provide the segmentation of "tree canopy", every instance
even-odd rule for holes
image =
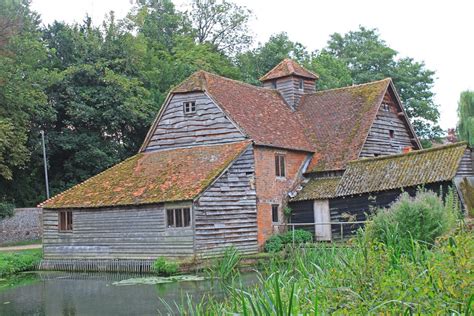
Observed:
[[[124,19],[116,20],[113,11],[99,24],[93,23],[87,15],[81,23],[70,24],[56,21],[46,27],[40,24],[40,16],[30,9],[28,0],[0,0],[0,199],[14,202],[19,206],[32,206],[45,198],[41,146],[39,132],[45,130],[51,191],[54,195],[136,153],[153,119],[171,88],[197,70],[202,69],[260,86],[259,78],[287,56],[320,75],[316,89],[330,89],[379,79],[389,76],[393,78],[418,133],[424,138],[439,134],[437,123],[439,114],[431,91],[434,73],[426,68],[424,64],[407,57],[402,58],[382,40],[376,30],[363,28],[343,35],[335,33],[330,37],[327,46],[311,53],[304,45],[290,39],[286,33],[274,34],[265,42],[251,47],[252,39],[248,24],[253,15],[248,9],[226,0],[192,0],[189,11],[178,11],[171,0],[139,0]]]
[[[468,141],[470,146],[474,146],[474,91],[465,91],[461,93],[460,98],[458,105],[458,134],[461,140]]]

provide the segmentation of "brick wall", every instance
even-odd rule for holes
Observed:
[[[283,215],[281,206],[287,198],[287,193],[294,188],[296,182],[300,180],[300,172],[308,156],[307,153],[256,146],[254,151],[255,157],[256,188],[257,196],[257,211],[258,233],[258,243],[261,247],[268,237],[272,235],[276,228],[272,222],[272,204],[276,204],[280,205],[280,211],[279,218],[281,223],[283,223]],[[282,154],[285,156],[286,173],[286,178],[277,178],[275,174],[275,154]]]
[[[0,244],[22,241],[40,239],[42,235],[41,222],[41,208],[16,208],[13,216],[0,220]]]

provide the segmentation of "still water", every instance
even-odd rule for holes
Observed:
[[[209,280],[179,282],[150,285],[143,284],[135,285],[113,285],[114,282],[143,276],[124,274],[87,273],[41,272],[24,274],[15,280],[0,281],[0,315],[66,315],[70,316],[77,315],[152,315],[169,314],[169,309],[164,302],[173,307],[175,303],[179,304],[189,294],[195,301],[199,301],[208,293],[219,297],[224,294],[222,288]],[[246,284],[253,283],[254,275],[246,275],[242,278]]]

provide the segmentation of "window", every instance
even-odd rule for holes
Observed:
[[[174,209],[168,209],[166,210],[167,220],[167,226],[168,228],[172,228],[189,227],[190,225],[190,208],[178,208]]]
[[[279,205],[272,205],[272,222],[275,223],[279,223]]]
[[[390,109],[390,105],[387,103],[382,103],[382,109],[385,111],[389,111]]]
[[[303,79],[299,79],[299,90],[304,90],[304,80]]]
[[[272,82],[272,88],[275,89],[277,88],[277,82],[278,81],[274,80]]]
[[[390,138],[394,138],[395,133],[394,130],[389,130],[389,136]]]
[[[73,229],[73,220],[72,211],[61,211],[58,213],[59,221],[58,225],[59,231],[72,231]]]
[[[184,113],[187,114],[195,113],[196,111],[196,105],[195,101],[190,101],[192,102],[184,102],[183,105]]]
[[[277,154],[275,157],[275,168],[276,176],[279,177],[285,177],[285,156],[280,154]]]

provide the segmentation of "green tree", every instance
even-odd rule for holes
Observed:
[[[352,85],[352,80],[351,73],[349,69],[343,61],[337,58],[330,54],[326,50],[322,50],[322,51],[315,53],[308,66],[308,68],[319,75],[319,79],[317,82],[317,90],[323,90],[348,86]]]
[[[31,117],[42,117],[47,110],[46,99],[42,89],[47,76],[42,65],[46,57],[46,49],[41,40],[38,27],[39,19],[37,15],[29,10],[28,1],[11,1],[1,0],[0,5],[0,144],[0,181],[11,180],[13,176],[13,169],[23,167],[28,160],[30,152],[27,147],[28,132],[32,129]]]
[[[458,134],[461,140],[469,141],[470,146],[474,146],[474,91],[468,91],[461,92],[460,99],[458,105]]]
[[[269,40],[265,44],[261,44],[255,49],[241,54],[237,56],[237,63],[241,73],[242,80],[252,84],[258,85],[261,83],[257,80],[285,58],[292,58],[301,63],[305,64],[309,61],[310,55],[301,43],[291,41],[286,33],[280,33],[271,36]]]
[[[387,45],[381,38],[376,29],[369,29],[361,27],[356,31],[351,31],[343,35],[335,32],[328,41],[327,52],[345,63],[349,69],[354,83],[363,83],[388,77],[392,78],[400,94],[401,99],[418,135],[423,138],[434,138],[440,135],[441,131],[438,125],[439,115],[438,107],[433,100],[434,94],[431,90],[434,80],[434,72],[426,68],[423,62],[417,62],[410,58],[397,59],[398,53]]]
[[[225,0],[221,1],[211,0],[193,0],[191,10],[187,15],[193,25],[197,42],[201,44],[208,43],[215,47],[218,51],[223,52],[229,55],[233,55],[249,47],[252,42],[252,37],[249,31],[248,22],[251,17],[251,11],[244,7]]]

